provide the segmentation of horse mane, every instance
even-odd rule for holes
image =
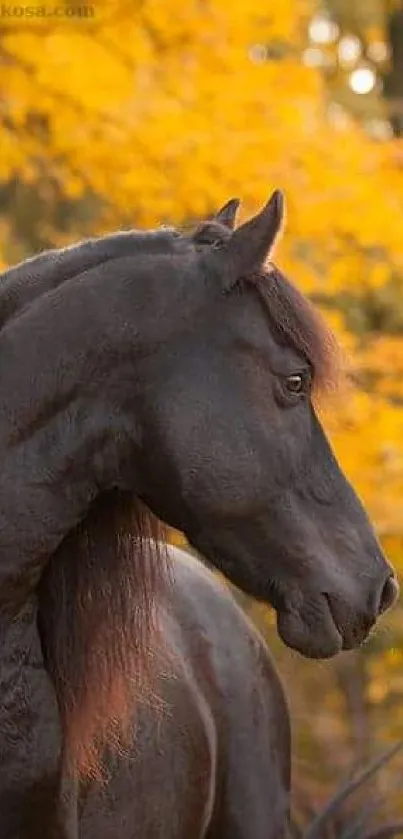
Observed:
[[[164,526],[130,493],[114,491],[99,496],[84,519],[63,541],[51,558],[43,574],[38,591],[38,622],[45,664],[54,684],[61,714],[64,737],[64,756],[67,769],[80,777],[103,777],[103,760],[107,749],[123,747],[130,742],[136,705],[153,697],[153,684],[161,666],[162,640],[156,620],[155,606],[169,580]]]
[[[0,275],[0,328],[23,311],[26,306],[36,298],[59,286],[66,281],[104,262],[130,254],[150,254],[169,253],[173,251],[178,234],[172,229],[161,229],[154,231],[121,231],[97,238],[91,238],[63,248],[48,250],[29,258],[18,264],[9,268]]]
[[[330,391],[337,385],[342,371],[341,364],[341,352],[336,338],[320,314],[314,307],[308,298],[301,293],[282,273],[274,264],[270,263],[268,267],[252,274],[242,280],[243,284],[250,285],[256,290],[263,304],[273,332],[280,345],[291,347],[305,358],[312,371],[314,396]]]

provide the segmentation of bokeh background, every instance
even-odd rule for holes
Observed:
[[[96,0],[91,4],[1,4],[0,21],[0,259],[4,267],[39,250],[119,227],[190,223],[210,213],[231,196],[242,196],[244,218],[257,209],[276,186],[285,190],[288,209],[287,231],[276,255],[281,267],[320,307],[338,335],[347,360],[349,384],[320,407],[324,420],[343,466],[364,499],[391,560],[403,572],[403,3],[387,0],[255,0]],[[294,734],[295,812],[300,825],[325,801],[343,777],[403,736],[403,611],[397,607],[363,649],[324,664],[308,662],[280,646],[271,612],[240,598],[268,638],[289,692]],[[361,835],[353,817],[363,806],[370,824],[403,817],[403,761],[396,757],[359,795],[347,817],[338,814],[338,824],[326,828],[326,836],[352,838]]]

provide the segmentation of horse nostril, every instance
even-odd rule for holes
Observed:
[[[399,586],[397,580],[392,573],[387,579],[383,587],[380,598],[379,605],[379,613],[381,614],[384,612],[393,604],[397,597],[399,592]]]

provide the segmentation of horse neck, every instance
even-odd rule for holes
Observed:
[[[78,831],[74,789],[66,809],[66,792],[63,787],[63,734],[60,724],[60,706],[43,660],[44,648],[50,658],[50,649],[39,636],[37,588],[45,567],[68,532],[84,519],[94,497],[114,479],[123,461],[132,455],[135,422],[120,414],[115,390],[112,409],[107,407],[108,381],[118,381],[120,370],[129,367],[131,388],[136,389],[136,361],[156,337],[156,329],[151,329],[152,299],[126,280],[133,268],[132,258],[129,265],[119,260],[121,272],[115,271],[111,261],[86,273],[85,279],[70,279],[36,300],[4,326],[0,336],[0,445],[3,454],[0,487],[0,690],[1,702],[0,749],[3,756],[0,786],[0,834],[28,839],[35,833],[46,839],[57,834],[62,839],[76,839]],[[63,661],[69,658],[70,623],[65,633],[66,653]],[[55,660],[60,661],[60,636],[54,638]],[[16,732],[11,750],[8,731]],[[32,823],[33,801],[39,803]]]
[[[85,515],[98,493],[116,486],[125,463],[130,463],[132,490],[136,493],[136,370],[138,361],[166,337],[171,326],[167,311],[175,312],[175,299],[182,291],[168,284],[155,261],[150,272],[144,263],[143,281],[131,281],[133,258],[124,258],[98,266],[77,279],[71,280],[37,300],[4,328],[0,335],[1,381],[0,404],[0,446],[4,454],[0,487],[0,556],[7,556],[7,563],[0,562],[0,608],[15,610],[36,587],[45,563],[64,537]],[[125,384],[125,412],[119,410],[121,372]],[[127,391],[130,385],[131,401],[127,404]],[[113,398],[113,407],[107,402],[111,391]]]

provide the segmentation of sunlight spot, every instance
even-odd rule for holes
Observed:
[[[325,15],[321,14],[314,17],[309,26],[309,37],[312,42],[318,44],[329,44],[333,43],[337,40],[339,33],[339,27],[335,22]]]
[[[374,70],[368,66],[363,66],[356,69],[349,75],[349,85],[352,91],[357,94],[362,95],[368,94],[374,89],[377,80]]]
[[[338,55],[339,59],[342,64],[348,64],[355,63],[360,58],[362,51],[362,45],[360,40],[357,36],[351,35],[345,35],[340,39],[338,46]]]
[[[365,121],[365,127],[367,131],[373,139],[380,141],[388,141],[393,139],[393,129],[391,125],[387,120],[379,119],[373,119]]]
[[[367,49],[367,53],[369,58],[378,63],[384,62],[389,58],[389,54],[390,50],[386,42],[380,41],[375,41],[370,43]]]

